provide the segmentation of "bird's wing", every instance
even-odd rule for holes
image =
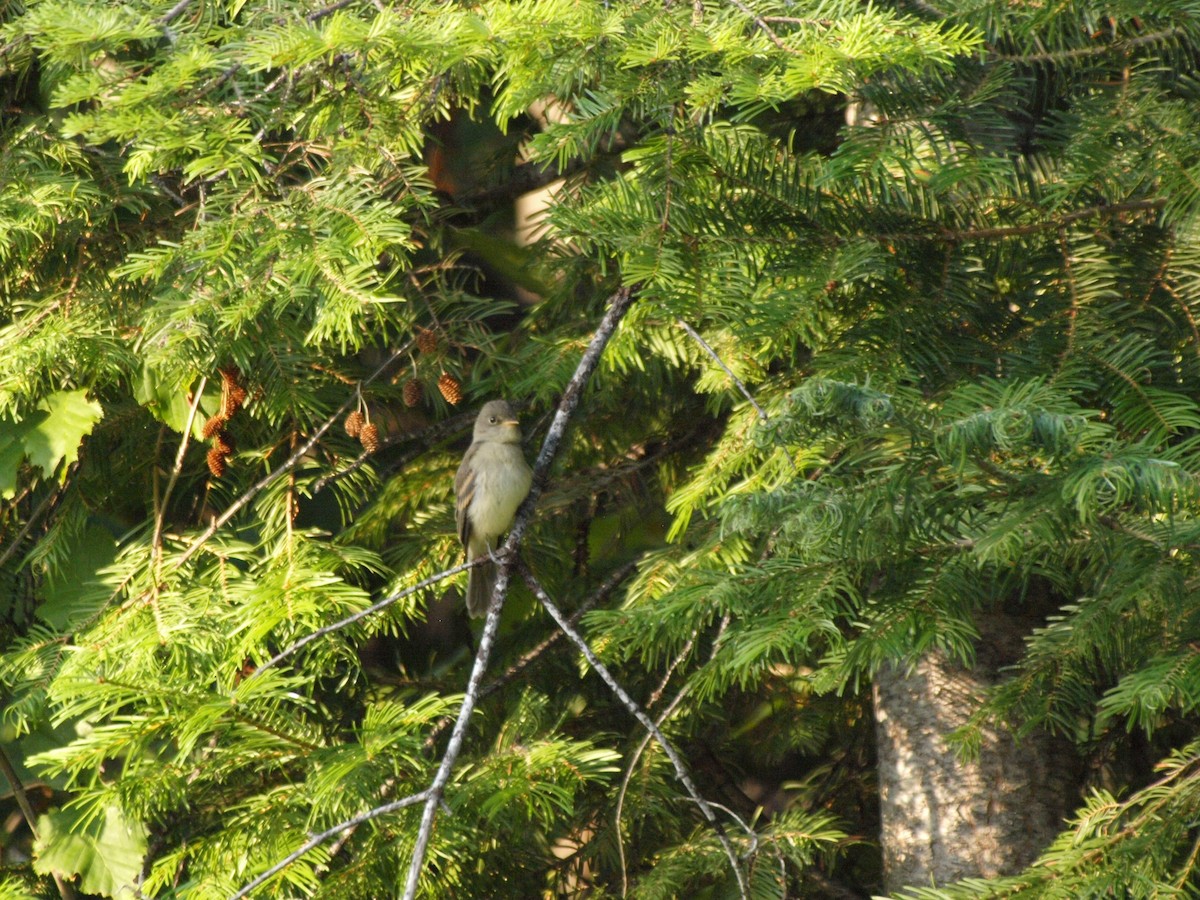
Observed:
[[[468,546],[471,535],[471,525],[468,511],[475,492],[475,472],[472,464],[476,449],[473,443],[468,449],[456,474],[455,481],[456,505],[456,521],[458,534],[464,546]]]

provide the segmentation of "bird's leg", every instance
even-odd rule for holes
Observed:
[[[493,563],[499,565],[501,562],[501,558],[497,556],[497,554],[493,548],[490,539],[486,543],[489,558],[490,558]]]

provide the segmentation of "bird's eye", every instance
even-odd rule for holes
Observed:
[[[492,425],[497,423],[497,419],[495,416],[491,416],[493,417],[490,417],[489,421]]]

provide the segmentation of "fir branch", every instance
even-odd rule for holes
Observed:
[[[406,881],[404,900],[414,900],[438,805],[441,801],[454,764],[461,749],[467,725],[476,702],[480,685],[498,626],[514,559],[552,462],[585,387],[598,364],[602,353],[633,300],[635,287],[622,287],[611,297],[608,309],[595,332],[563,394],[534,466],[531,491],[519,508],[509,535],[500,553],[496,580],[479,646],[460,712],[438,771],[430,787]]]
[[[1064,225],[1097,217],[1103,218],[1127,212],[1159,211],[1165,207],[1167,198],[1149,198],[1109,204],[1099,204],[1083,208],[1035,222],[1021,225],[971,228],[958,230],[943,229],[940,235],[941,239],[954,243],[1031,235],[1044,231],[1061,229]],[[878,234],[879,240],[927,240],[931,235],[906,234]]]
[[[750,896],[748,881],[729,838],[713,810],[713,806],[701,796],[692,779],[682,758],[655,724],[621,686],[578,633],[570,625],[530,570],[522,566],[521,571],[526,583],[561,629],[578,648],[590,665],[614,693],[625,708],[654,736],[675,768],[677,777],[715,831],[730,862],[743,900]],[[753,839],[754,831],[730,810],[725,810]]]
[[[1172,27],[1131,38],[1092,46],[1055,51],[1049,51],[1027,54],[992,53],[989,58],[994,59],[1029,64],[1048,62],[1061,62],[1116,53],[1122,53],[1141,46],[1158,43],[1178,37],[1187,37],[1188,30],[1181,27]]]
[[[19,532],[0,555],[0,567],[3,567],[20,548],[23,542],[44,514],[56,504],[66,485],[65,479],[64,482],[48,493],[33,510],[25,524]]]
[[[428,789],[376,807],[342,822],[318,834],[312,836],[308,841],[230,896],[229,900],[240,900],[293,862],[333,837],[373,819],[418,803],[426,799]]]

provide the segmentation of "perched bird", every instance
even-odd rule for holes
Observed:
[[[472,443],[466,452],[455,478],[457,531],[470,561],[482,556],[490,556],[499,546],[499,539],[511,526],[516,510],[531,489],[532,473],[521,450],[521,433],[515,413],[505,400],[493,400],[483,406],[475,422]],[[490,561],[469,570],[467,594],[467,610],[471,617],[485,615],[496,579],[496,565]]]

